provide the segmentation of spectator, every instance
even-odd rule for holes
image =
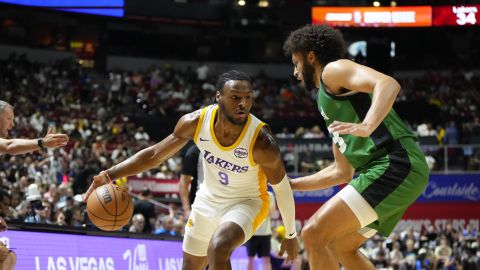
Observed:
[[[128,231],[134,233],[141,233],[145,231],[145,219],[143,215],[139,213],[136,214],[132,216],[132,225],[130,226]]]
[[[173,228],[175,221],[174,217],[173,217],[169,215],[162,218],[161,217],[162,223],[161,221],[162,226],[161,227],[156,229],[154,233],[155,234],[162,236],[171,236],[174,234],[173,229]]]
[[[432,263],[428,257],[427,254],[428,253],[426,248],[421,248],[418,252],[416,259],[415,269],[418,270],[427,270],[432,269]]]
[[[149,141],[150,139],[149,135],[145,131],[143,127],[144,126],[141,126],[137,128],[137,131],[134,136],[137,141]]]
[[[154,204],[151,202],[152,198],[152,195],[150,189],[146,188],[144,188],[141,192],[139,198],[139,199],[134,202],[134,214],[138,214],[137,213],[141,214],[145,221],[145,224],[144,224],[142,233],[151,233],[152,229],[152,224],[156,223],[155,222],[156,217],[155,208]]]
[[[389,254],[390,266],[392,266],[394,270],[398,270],[401,263],[403,259],[403,254],[400,250],[400,243],[396,241],[394,242],[393,243],[393,247]]]
[[[445,130],[445,135],[443,139],[443,143],[449,145],[455,145],[459,144],[459,133],[454,121],[450,121],[448,124],[448,126]]]
[[[436,247],[434,252],[435,258],[435,269],[441,269],[446,268],[453,264],[454,262],[452,255],[453,253],[452,248],[449,246],[446,238],[441,238],[440,241],[440,245]]]
[[[478,235],[478,231],[474,229],[473,228],[470,224],[467,224],[464,230],[463,231],[463,238],[468,241],[473,241],[477,239]]]

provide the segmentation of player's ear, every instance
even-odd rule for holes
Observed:
[[[313,51],[309,51],[307,54],[307,58],[310,64],[313,64],[315,62],[316,58],[316,56],[314,52]]]
[[[221,92],[217,90],[216,93],[215,99],[216,103],[218,103],[221,96]]]

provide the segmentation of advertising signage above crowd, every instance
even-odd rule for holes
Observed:
[[[119,17],[124,16],[124,0],[0,0],[0,3],[4,3],[36,7],[49,8],[57,10],[70,12],[91,14],[96,15]]]
[[[437,7],[425,6],[408,6],[386,7],[313,7],[311,11],[312,21],[313,24],[328,24],[335,27],[420,27],[443,26],[470,26],[479,24],[478,12],[480,5],[461,5],[457,6],[441,6]]]

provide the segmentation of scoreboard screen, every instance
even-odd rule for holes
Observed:
[[[312,24],[328,24],[335,27],[420,27],[453,26],[460,26],[458,27],[480,25],[480,5],[476,4],[470,5],[434,6],[408,6],[386,7],[328,7],[322,6],[312,7],[311,14],[311,18]]]
[[[454,6],[445,6],[433,7],[433,19],[432,21],[434,26],[465,26],[480,25],[480,17],[479,13],[480,9],[480,5],[458,5]]]

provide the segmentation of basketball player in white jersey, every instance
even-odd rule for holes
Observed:
[[[160,142],[137,153],[128,159],[97,175],[85,196],[85,200],[95,188],[114,179],[133,175],[157,167],[181,149],[192,138],[197,145],[203,158],[204,180],[197,194],[185,231],[183,246],[183,270],[203,270],[208,262],[209,270],[231,269],[230,257],[234,249],[247,241],[269,213],[269,199],[267,191],[267,178],[275,193],[277,202],[287,233],[287,238],[283,241],[280,253],[288,252],[287,261],[293,261],[298,254],[298,245],[295,228],[295,212],[293,196],[277,144],[272,134],[265,124],[249,113],[253,103],[252,81],[247,74],[237,71],[229,71],[220,76],[216,86],[216,100],[219,105],[212,105],[181,117],[172,134]]]

